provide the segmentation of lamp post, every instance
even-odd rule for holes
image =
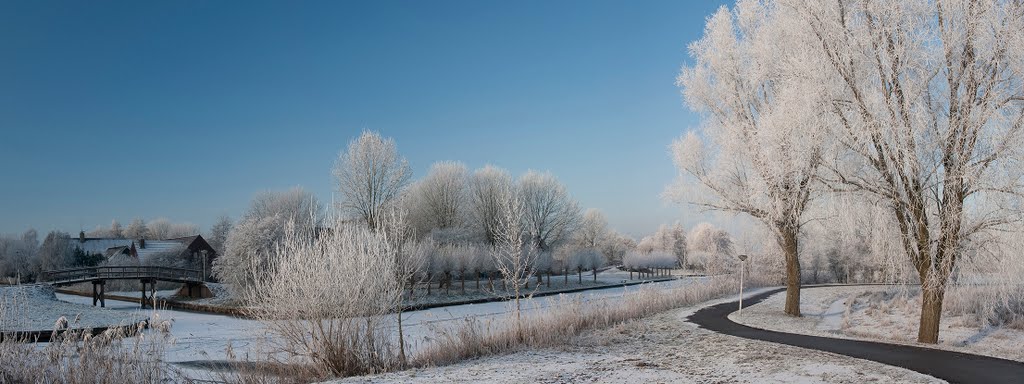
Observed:
[[[744,278],[745,263],[747,259],[747,255],[741,254],[737,256],[741,262],[740,268],[740,272],[741,277],[740,281],[739,302],[739,307],[738,316],[742,316],[742,307]]]

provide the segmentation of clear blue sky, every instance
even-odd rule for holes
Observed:
[[[204,230],[222,213],[238,218],[256,192],[302,185],[329,203],[333,188],[330,170],[340,150],[365,128],[393,137],[419,178],[435,160],[459,160],[474,168],[491,162],[517,175],[528,169],[551,170],[584,206],[604,210],[615,228],[637,236],[671,221],[694,222],[690,209],[667,204],[658,196],[676,175],[667,152],[668,143],[698,122],[683,106],[673,78],[687,58],[686,45],[701,36],[705,19],[721,2],[661,1],[308,1],[304,2],[204,1],[75,1],[5,1],[0,4],[0,233],[20,233],[25,229],[78,231],[120,220],[162,217],[199,224]]]

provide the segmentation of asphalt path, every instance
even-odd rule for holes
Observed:
[[[737,300],[700,309],[689,317],[690,321],[706,329],[724,334],[751,339],[771,342],[834,353],[909,369],[954,383],[1024,383],[1024,363],[1010,360],[922,347],[784,333],[759,329],[738,324],[728,319],[728,315],[737,310]],[[744,300],[744,305],[753,305],[785,289],[782,288],[759,294]]]

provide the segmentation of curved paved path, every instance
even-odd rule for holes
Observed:
[[[706,329],[729,335],[830,352],[909,369],[954,383],[1024,383],[1024,363],[996,358],[921,347],[793,334],[758,329],[738,324],[728,319],[728,315],[737,309],[737,301],[702,308],[688,318],[692,322]],[[744,300],[744,305],[753,305],[785,289],[782,288],[759,294]]]

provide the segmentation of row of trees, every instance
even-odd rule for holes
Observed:
[[[501,267],[491,255],[491,251],[497,244],[508,201],[513,201],[522,215],[516,222],[524,235],[522,247],[531,249],[530,268],[535,274],[593,271],[606,265],[609,258],[619,261],[626,250],[623,237],[612,233],[603,214],[595,209],[583,212],[564,186],[552,174],[530,171],[515,180],[507,171],[494,166],[487,166],[471,172],[460,162],[441,162],[434,164],[424,178],[411,182],[409,165],[398,153],[394,142],[374,132],[365,132],[340,155],[334,171],[341,197],[333,207],[336,216],[379,230],[383,219],[390,211],[399,211],[411,237],[428,250],[417,270],[417,279],[450,285],[454,276],[461,280],[483,277],[502,276]],[[214,271],[222,280],[244,290],[254,281],[249,271],[255,260],[268,265],[272,249],[285,235],[285,229],[289,224],[302,234],[324,226],[324,208],[313,195],[299,188],[283,193],[268,192],[257,196],[227,237],[224,255],[215,263]]]
[[[723,7],[707,21],[704,37],[689,46],[695,64],[686,66],[678,78],[687,105],[702,115],[702,135],[692,131],[672,144],[673,158],[683,177],[666,194],[679,201],[694,202],[708,208],[745,213],[763,223],[772,234],[785,260],[787,276],[786,314],[799,315],[800,257],[809,224],[821,218],[834,231],[862,237],[898,271],[909,264],[914,280],[922,284],[923,297],[918,341],[936,343],[945,290],[961,272],[988,270],[977,263],[1013,259],[1006,247],[1012,238],[1001,234],[1021,230],[1020,196],[1024,189],[1019,162],[1024,159],[1024,33],[1024,3],[1011,1],[878,1],[740,0],[733,9]],[[868,230],[858,234],[844,212],[836,212],[836,206],[875,213]]]
[[[177,223],[165,218],[159,218],[148,221],[148,222],[136,217],[126,226],[122,226],[118,220],[114,219],[109,227],[99,226],[85,232],[85,237],[104,238],[131,239],[168,239],[198,235],[200,233],[199,229],[196,225],[189,223]]]

